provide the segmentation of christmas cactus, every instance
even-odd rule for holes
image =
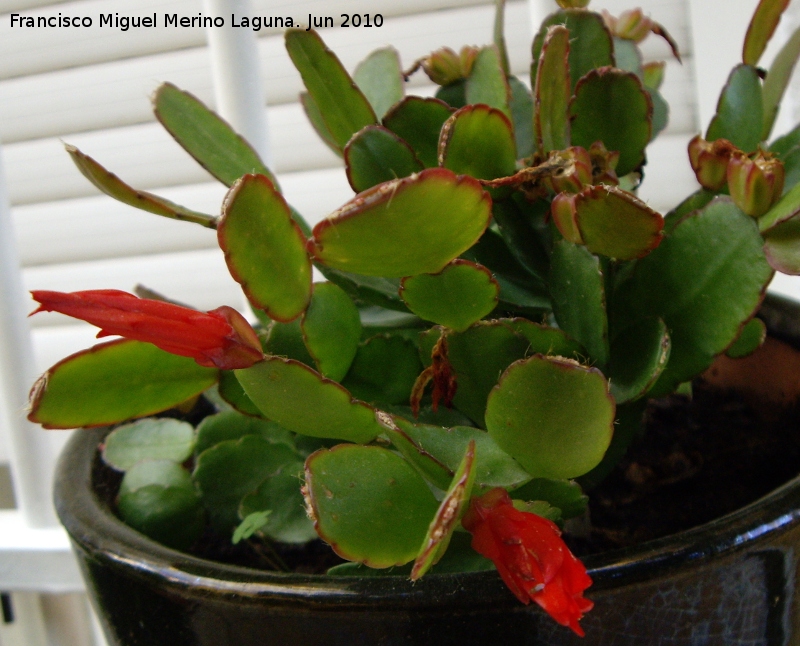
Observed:
[[[134,188],[73,147],[66,148],[83,174],[103,192],[136,208],[214,229],[229,269],[253,308],[251,320],[226,306],[205,314],[159,297],[143,298],[113,290],[33,293],[42,310],[62,312],[101,327],[98,336],[123,336],[68,357],[47,371],[32,390],[30,419],[50,429],[118,424],[101,447],[104,462],[124,474],[116,506],[126,523],[168,546],[187,550],[205,533],[268,546],[322,539],[347,561],[329,574],[363,574],[367,568],[392,568],[415,579],[433,572],[495,568],[521,602],[535,601],[557,621],[582,635],[579,618],[593,606],[583,595],[591,580],[559,536],[566,520],[585,515],[588,490],[608,473],[637,434],[647,399],[673,393],[703,371],[722,353],[746,355],[763,341],[764,325],[754,317],[775,270],[800,275],[800,128],[770,141],[773,122],[800,48],[796,34],[766,71],[756,67],[787,2],[761,0],[747,33],[742,62],[732,70],[707,133],[692,140],[687,153],[702,187],[664,216],[637,198],[649,144],[666,125],[668,108],[659,91],[664,64],[643,64],[637,44],[651,33],[677,48],[664,29],[637,9],[616,17],[586,10],[586,0],[561,0],[534,39],[530,86],[510,75],[502,32],[503,1],[498,1],[493,45],[436,51],[404,70],[393,48],[375,51],[350,75],[315,31],[289,30],[285,47],[306,85],[301,100],[318,135],[341,157],[355,196],[312,229],[282,196],[277,180],[246,142],[193,96],[165,83],[153,97],[156,117],[182,147],[229,189],[219,216],[196,212]],[[217,408],[196,426],[158,412],[190,407],[202,395]],[[435,98],[405,95],[403,79],[423,71],[438,87]],[[327,280],[313,283],[314,267]]]

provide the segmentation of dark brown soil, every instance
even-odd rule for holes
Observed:
[[[800,407],[758,409],[738,392],[715,390],[701,380],[695,384],[692,399],[676,395],[650,402],[645,415],[646,433],[629,450],[627,455],[607,479],[589,494],[591,527],[589,540],[572,539],[573,547],[580,555],[631,545],[667,535],[705,523],[756,500],[800,473]]]

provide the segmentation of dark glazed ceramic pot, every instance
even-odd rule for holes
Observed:
[[[581,622],[587,636],[582,640],[555,623],[534,604],[522,607],[494,572],[430,575],[414,584],[402,577],[360,578],[281,574],[213,563],[165,548],[130,529],[112,514],[92,487],[101,430],[75,434],[62,456],[57,473],[55,506],[70,535],[93,601],[102,618],[109,642],[112,646],[423,645],[607,645],[622,646],[725,645],[770,646],[796,644],[800,638],[800,599],[795,591],[800,547],[800,477],[747,507],[694,529],[628,549],[585,558],[594,583],[587,594],[597,605]],[[769,297],[761,314],[775,335],[796,342],[800,339],[800,305]]]

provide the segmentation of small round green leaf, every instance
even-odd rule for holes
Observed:
[[[664,222],[663,217],[629,192],[612,186],[598,185],[587,188],[578,195],[575,202],[576,220],[584,243],[591,252],[620,260],[628,260],[644,256],[661,243]]]
[[[453,111],[445,102],[434,98],[424,98],[416,96],[409,96],[393,107],[386,115],[383,120],[383,125],[396,134],[409,144],[420,161],[428,168],[438,167],[438,144],[441,128]]]
[[[298,454],[283,444],[273,444],[255,435],[247,435],[237,440],[229,440],[221,442],[206,450],[198,456],[192,478],[201,492],[203,504],[207,510],[211,524],[218,532],[225,533],[232,532],[239,523],[239,507],[244,496],[252,492],[266,479],[287,466],[298,462]]]
[[[291,210],[270,181],[262,175],[246,175],[234,184],[225,199],[222,218],[218,227],[218,239],[232,276],[240,284],[253,305],[265,311],[271,318],[281,321],[290,321],[302,313],[309,301],[311,289],[311,263],[305,251],[305,238],[291,216]]]
[[[461,332],[491,312],[497,306],[499,288],[490,271],[483,266],[464,260],[457,259],[448,264],[442,271],[436,274],[422,274],[405,278],[401,281],[400,294],[409,309],[423,319]]]
[[[243,518],[260,511],[270,511],[266,521],[257,531],[273,540],[287,543],[304,543],[318,537],[312,522],[307,515],[301,490],[301,476],[303,472],[303,464],[298,462],[282,468],[280,472],[268,478],[252,493],[245,496],[240,505],[239,514]]]
[[[479,179],[492,179],[513,175],[516,171],[516,147],[513,126],[508,117],[501,111],[482,104],[465,106],[452,115],[442,127],[439,144],[440,163],[444,168]]]
[[[572,144],[588,149],[595,141],[601,141],[609,151],[619,151],[620,155],[616,170],[620,177],[640,167],[644,160],[644,150],[651,138],[652,102],[640,79],[634,74],[610,67],[590,71],[575,86],[575,94],[570,104],[570,114],[572,122]]]
[[[198,426],[195,453],[199,454],[221,442],[231,440],[236,440],[248,435],[255,435],[273,444],[282,444],[294,450],[294,435],[289,431],[271,421],[241,414],[235,411],[224,411],[207,417]]]
[[[357,196],[315,227],[307,246],[317,261],[333,268],[373,276],[400,277],[424,273],[435,273],[474,244],[487,227],[491,216],[491,199],[475,179],[458,176],[446,169],[428,169],[410,177],[381,184]]]
[[[217,381],[219,370],[199,366],[193,359],[170,354],[149,343],[129,340],[121,340],[98,345],[70,356],[50,368],[32,388],[29,419],[47,428],[69,428],[105,425],[154,414],[178,405],[201,393]]]
[[[120,496],[118,507],[120,515],[126,524],[156,541],[174,549],[186,550],[201,536],[205,523],[205,516],[197,492],[191,487],[167,487],[157,484],[151,484],[126,493]]]
[[[404,459],[391,451],[375,446],[340,445],[329,450],[323,450],[311,455],[306,462],[306,485],[310,506],[318,533],[343,558],[364,563],[374,568],[383,568],[406,563],[416,558],[430,523],[439,505],[424,481]]]
[[[105,440],[103,451],[103,459],[109,465],[121,471],[125,471],[141,460],[153,460],[164,459],[179,463],[187,459],[192,453],[195,443],[194,428],[188,423],[168,418],[159,419],[147,418],[116,428]]]
[[[536,355],[512,364],[492,391],[487,402],[486,422],[489,433],[499,446],[512,456],[533,476],[559,479],[576,477],[589,471],[600,462],[611,441],[614,420],[615,406],[608,390],[608,383],[600,372],[571,361]]]
[[[271,357],[249,368],[235,371],[236,375],[249,397],[269,419],[292,431],[306,435],[364,443],[371,441],[382,432],[382,427],[375,421],[373,409],[362,402],[353,400],[349,392],[337,383],[324,378],[317,372],[298,362],[277,357]]]
[[[423,165],[409,145],[394,133],[382,126],[373,125],[365,128],[356,133],[344,149],[344,156],[348,180],[354,191],[361,192],[381,183],[408,176],[423,169]]]
[[[123,495],[149,485],[155,484],[165,487],[192,488],[193,484],[189,472],[174,461],[166,459],[145,459],[133,465],[125,474],[120,485],[119,494]]]
[[[306,346],[314,359],[318,370],[324,376],[335,381],[340,381],[346,374],[356,354],[361,334],[361,324],[358,310],[348,295],[339,287],[333,283],[316,283],[313,287],[311,300],[302,318],[301,327]]]

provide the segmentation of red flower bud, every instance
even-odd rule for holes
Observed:
[[[727,168],[727,178],[730,194],[737,206],[744,212],[753,217],[759,217],[768,211],[775,202],[781,197],[784,185],[785,173],[783,164],[769,154],[759,151],[752,159],[742,153],[733,155],[729,161]]]
[[[551,215],[559,231],[567,240],[576,244],[582,244],[583,240],[577,224],[577,212],[575,203],[577,194],[559,193],[553,200],[551,206]]]
[[[224,306],[207,313],[161,301],[139,298],[131,294],[116,290],[92,290],[67,293],[40,290],[31,292],[34,299],[42,305],[31,314],[43,311],[56,311],[86,321],[101,328],[97,338],[113,335],[151,343],[170,353],[193,358],[199,365],[229,370],[249,367],[265,358],[258,337],[247,321],[234,309]]]
[[[719,139],[710,143],[697,134],[690,142],[688,146],[688,152],[691,166],[694,171],[698,181],[704,188],[714,191],[720,191],[727,181],[727,170],[729,161],[734,153],[741,153],[729,140]]]
[[[473,535],[472,546],[477,552],[493,561],[502,579],[522,603],[536,602],[559,624],[567,626],[580,636],[585,635],[578,622],[593,606],[593,602],[583,597],[583,593],[592,583],[583,565],[569,550],[560,537],[560,532],[553,522],[538,515],[517,510],[505,489],[496,488],[481,496],[472,499],[468,510],[461,523]]]

